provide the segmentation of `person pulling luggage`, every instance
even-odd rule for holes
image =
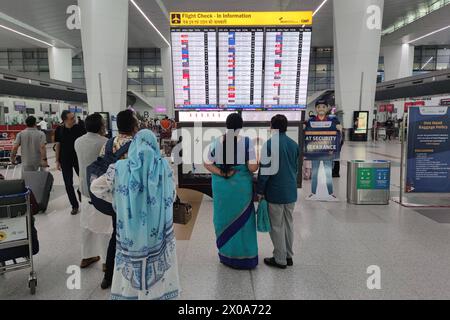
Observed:
[[[46,167],[48,166],[46,150],[46,138],[45,134],[37,129],[36,118],[30,115],[26,120],[27,128],[19,133],[16,138],[13,149],[11,153],[11,164],[17,164],[17,153],[20,147],[21,151],[22,169],[24,171],[38,171],[40,167]]]

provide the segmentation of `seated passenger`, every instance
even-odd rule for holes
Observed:
[[[227,266],[237,269],[254,269],[258,264],[258,251],[255,212],[253,200],[253,173],[258,170],[255,149],[250,139],[239,135],[239,131],[243,126],[243,120],[239,114],[232,114],[226,119],[227,133],[212,144],[208,160],[205,164],[206,169],[212,173],[212,186],[214,206],[214,225],[217,239],[216,244],[218,248],[220,262]]]
[[[172,299],[178,297],[180,291],[176,253],[176,243],[173,226],[173,204],[175,196],[175,189],[172,177],[173,173],[168,162],[161,155],[155,135],[149,130],[145,129],[136,134],[130,146],[127,159],[118,161],[115,165],[111,165],[106,175],[94,180],[91,186],[91,191],[97,196],[104,199],[105,194],[113,194],[112,202],[116,212],[117,218],[116,258],[112,286],[112,299],[140,300],[161,299]]]

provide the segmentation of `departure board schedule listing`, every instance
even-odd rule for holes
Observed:
[[[265,56],[264,103],[266,109],[300,109],[306,107],[309,67],[311,40],[311,28],[266,28]]]
[[[218,28],[218,35],[219,67],[219,108],[238,109],[248,109],[261,108],[262,104],[262,85],[263,63],[264,28]]]
[[[217,108],[217,91],[216,30],[213,28],[185,28],[181,29],[175,28],[171,30],[173,73],[175,107],[178,109],[200,109]]]
[[[308,27],[221,27],[217,28],[171,28],[175,109],[182,110],[297,110],[306,108],[307,92],[312,29]]]

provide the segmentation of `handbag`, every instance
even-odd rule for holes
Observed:
[[[182,203],[179,197],[177,196],[175,201],[173,205],[173,223],[178,224],[184,224],[182,225],[188,224],[192,217],[192,207],[190,204],[186,203]]]
[[[267,201],[263,199],[264,200],[261,200],[258,206],[257,213],[257,231],[260,232],[264,233],[269,232],[271,231],[271,227]]]

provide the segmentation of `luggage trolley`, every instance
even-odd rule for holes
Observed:
[[[5,138],[0,138],[0,167],[6,168],[11,165],[10,159],[12,150],[13,150],[14,144],[14,140]],[[16,159],[16,161],[19,165],[21,162],[21,156],[17,154]]]
[[[28,188],[24,188],[26,192],[8,195],[0,195],[0,258],[2,251],[10,250],[21,247],[28,246],[28,257],[19,257],[3,262],[0,261],[0,275],[13,271],[31,268],[28,283],[30,289],[30,293],[34,295],[36,291],[37,283],[36,273],[34,269],[33,258],[32,217],[30,199],[31,192]],[[12,264],[8,264],[8,261],[12,261]],[[25,260],[20,263],[19,259]]]
[[[3,166],[5,169],[10,163],[10,159],[11,151],[13,147],[13,141],[9,139],[1,138],[0,139],[0,166]]]

